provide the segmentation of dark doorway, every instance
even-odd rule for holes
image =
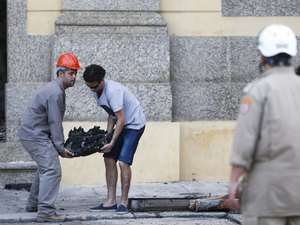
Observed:
[[[4,93],[5,84],[7,81],[7,19],[6,4],[6,0],[0,0],[0,142],[4,141],[5,135],[4,136],[5,126],[5,91]]]

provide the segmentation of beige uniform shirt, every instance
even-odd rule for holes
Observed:
[[[241,200],[243,214],[250,216],[300,216],[300,77],[295,75],[293,67],[277,67],[268,70],[264,73],[262,78],[246,88],[245,93],[241,101],[241,105],[231,157],[231,164],[244,166],[247,170],[243,185]]]

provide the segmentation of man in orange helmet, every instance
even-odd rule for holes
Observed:
[[[57,78],[47,84],[38,90],[32,100],[24,114],[18,133],[18,136],[23,146],[37,164],[38,167],[36,175],[32,183],[31,189],[26,208],[27,212],[37,212],[36,222],[61,222],[65,220],[65,217],[57,215],[54,206],[58,193],[61,177],[61,166],[58,156],[70,158],[74,155],[64,147],[64,139],[62,122],[65,110],[65,90],[70,87],[74,86],[78,69],[80,69],[80,65],[76,56],[69,53],[60,55],[58,59],[56,72]]]

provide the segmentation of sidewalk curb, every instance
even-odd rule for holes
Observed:
[[[241,221],[241,214],[228,214],[227,219],[238,224],[242,224]]]
[[[205,212],[201,213],[197,212],[191,212],[185,211],[183,212],[149,212],[145,213],[145,212],[139,213],[141,212],[130,213],[123,215],[118,215],[113,212],[101,212],[101,215],[93,215],[96,213],[87,213],[80,215],[76,214],[70,215],[66,215],[66,222],[75,221],[90,221],[103,220],[132,219],[143,219],[166,218],[209,218],[226,219],[230,220],[234,222],[238,222],[239,221],[234,221],[228,216],[226,212]],[[36,214],[30,213],[21,213],[17,219],[15,215],[5,215],[6,218],[0,218],[0,223],[23,223],[34,222],[35,218],[36,218]]]

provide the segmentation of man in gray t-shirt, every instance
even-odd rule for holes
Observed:
[[[111,80],[104,79],[105,75],[105,71],[101,66],[93,64],[87,67],[84,72],[83,77],[86,84],[94,94],[98,106],[103,108],[108,113],[107,124],[107,133],[113,132],[111,141],[100,150],[103,154],[106,170],[106,176],[108,195],[106,201],[98,206],[91,208],[91,211],[99,211],[116,210],[116,213],[123,214],[128,212],[128,196],[131,178],[131,164],[140,139],[145,129],[145,117],[141,107],[137,99],[126,87],[119,83]],[[116,189],[118,176],[116,162],[119,161],[119,165],[121,172],[121,182],[122,190],[121,201],[118,208],[116,202]]]

